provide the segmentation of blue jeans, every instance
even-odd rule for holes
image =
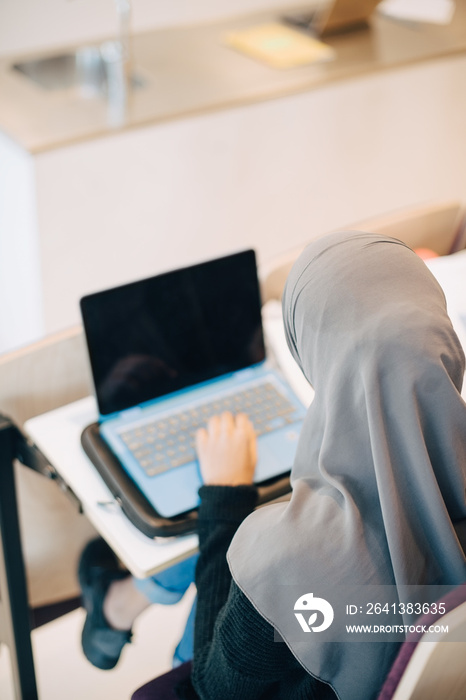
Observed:
[[[174,604],[181,599],[194,579],[195,566],[198,558],[197,554],[147,579],[134,579],[135,586],[141,592],[153,603],[168,605]],[[183,635],[174,652],[173,667],[193,658],[194,624],[196,605],[195,599],[187,620]]]

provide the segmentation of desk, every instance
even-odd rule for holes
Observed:
[[[84,513],[107,541],[131,573],[138,578],[145,578],[185,558],[197,550],[197,535],[191,535],[184,537],[153,540],[141,533],[126,517],[81,447],[80,440],[82,430],[89,424],[97,420],[97,408],[93,397],[86,398],[27,421],[24,428],[50,462],[55,466],[66,483],[73,491],[82,504]]]

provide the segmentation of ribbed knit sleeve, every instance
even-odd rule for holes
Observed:
[[[194,638],[194,660],[212,639],[214,625],[220,610],[226,602],[231,582],[231,577],[226,557],[226,552],[237,529],[243,520],[253,511],[257,501],[257,489],[253,486],[204,486],[198,491],[201,499],[198,515],[199,557],[196,569],[195,580],[198,591],[198,596]]]
[[[201,503],[199,510],[199,544],[200,554],[196,569],[196,582],[198,597],[195,625],[192,679],[176,690],[180,698],[208,700],[310,700],[336,700],[333,691],[307,674],[285,644],[274,640],[274,629],[260,615],[232,580],[225,554],[241,521],[254,509],[257,499],[256,487],[250,486],[224,487],[216,486],[205,486],[200,489]]]

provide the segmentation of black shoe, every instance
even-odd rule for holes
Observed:
[[[79,581],[82,593],[82,601],[87,613],[82,635],[82,648],[87,659],[96,667],[103,670],[109,670],[115,667],[119,659],[124,645],[131,641],[132,630],[118,630],[111,627],[105,618],[103,611],[103,605],[106,594],[112,582],[129,576],[128,572],[120,568],[115,554],[103,539],[96,539],[87,544],[81,556],[78,572]]]

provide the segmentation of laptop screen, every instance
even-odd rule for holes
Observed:
[[[106,415],[127,409],[142,403],[204,381],[251,366],[264,360],[265,354],[261,320],[261,306],[254,251],[249,250],[86,296],[81,301],[81,309],[100,414]]]

